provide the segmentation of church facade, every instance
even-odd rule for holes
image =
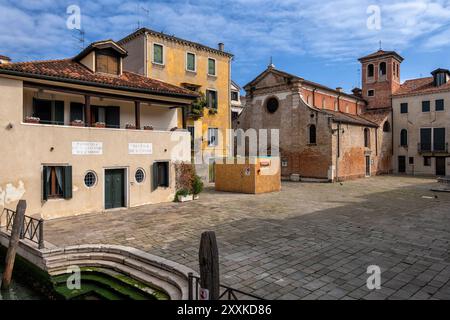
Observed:
[[[391,96],[400,85],[399,66],[403,59],[396,52],[380,51],[359,59],[362,65],[362,89],[355,88],[350,95],[339,88],[333,89],[288,73],[278,70],[272,65],[245,86],[247,107],[238,120],[237,127],[245,131],[249,129],[279,129],[279,149],[282,167],[282,178],[296,180],[341,181],[392,172],[392,109]],[[269,136],[268,148],[269,152],[274,147]]]

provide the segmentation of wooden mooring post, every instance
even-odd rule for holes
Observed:
[[[207,300],[218,300],[220,293],[219,261],[219,256],[215,233],[211,231],[202,233],[201,238],[199,253],[200,280],[201,292],[200,296]]]
[[[1,290],[8,290],[10,286],[11,282],[12,275],[16,254],[17,249],[23,226],[25,213],[27,205],[25,200],[20,200],[17,205],[16,213],[14,217],[13,224],[10,237],[9,246],[7,250],[5,265],[5,269],[3,274],[1,286]]]

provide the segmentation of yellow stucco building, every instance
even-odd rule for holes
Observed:
[[[225,52],[223,44],[219,44],[217,49],[212,48],[196,43],[145,28],[141,28],[118,42],[127,50],[128,55],[124,60],[124,69],[172,84],[205,94],[207,106],[203,111],[202,116],[194,115],[187,109],[183,117],[181,109],[178,126],[188,129],[191,133],[193,150],[202,151],[203,158],[197,152],[195,159],[198,174],[206,179],[212,170],[208,170],[216,157],[228,156],[230,147],[227,137],[227,129],[231,129],[230,89],[231,83],[231,66],[232,54]],[[209,181],[213,178],[209,175]]]

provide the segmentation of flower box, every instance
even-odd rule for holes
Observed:
[[[71,126],[82,127],[86,126],[85,125],[83,121],[81,120],[75,120],[71,122]]]
[[[153,126],[144,126],[144,130],[154,130]]]
[[[40,122],[40,118],[36,117],[26,117],[25,119],[25,123],[30,123],[39,124]]]
[[[193,199],[193,195],[190,194],[185,196],[183,195],[179,195],[177,196],[178,200],[178,202],[183,202],[192,201]]]
[[[132,124],[126,124],[125,128],[128,129],[136,130],[134,129],[136,129],[136,125]]]
[[[94,127],[97,128],[105,128],[106,126],[107,125],[103,122],[96,122],[95,124],[94,122]]]

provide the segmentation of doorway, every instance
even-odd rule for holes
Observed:
[[[125,169],[105,169],[105,209],[121,208],[125,207]]]
[[[398,172],[401,173],[405,173],[406,171],[406,157],[404,156],[399,156],[398,159]]]
[[[445,176],[446,174],[446,158],[444,157],[436,157],[436,175],[441,176]]]
[[[371,175],[371,163],[370,156],[366,156],[365,158],[366,168],[366,174],[365,172],[366,177],[370,177]]]

